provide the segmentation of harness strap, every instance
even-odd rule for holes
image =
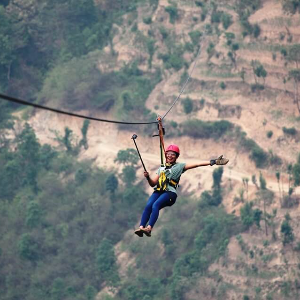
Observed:
[[[176,189],[178,187],[180,178],[179,177],[178,181],[172,179],[168,179],[165,174],[165,172],[161,172],[159,178],[156,189],[158,191],[162,191],[166,190],[169,185]]]
[[[160,142],[160,146],[161,162],[161,167],[165,166],[164,165],[164,161],[165,149],[163,137],[164,133],[164,130],[162,126],[162,120],[160,116],[159,115],[157,119],[158,123],[158,127]]]

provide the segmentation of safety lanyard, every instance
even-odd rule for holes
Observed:
[[[164,161],[165,149],[163,136],[164,134],[164,129],[162,125],[162,120],[160,116],[159,115],[157,119],[158,123],[158,127],[160,142],[160,147],[161,163],[161,167],[165,166],[164,165]]]

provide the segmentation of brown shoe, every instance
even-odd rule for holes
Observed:
[[[144,233],[141,228],[138,228],[137,231],[136,229],[134,233],[140,237],[143,237],[143,233]]]
[[[147,237],[151,237],[151,230],[149,230],[145,228],[140,228],[140,229]]]

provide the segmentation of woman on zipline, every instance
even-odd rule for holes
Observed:
[[[222,158],[222,155],[217,159],[212,160],[196,164],[177,163],[176,161],[180,154],[180,148],[176,145],[172,144],[167,147],[165,152],[166,164],[158,169],[157,173],[154,177],[150,177],[147,171],[143,172],[150,186],[154,187],[154,191],[148,200],[141,219],[140,226],[135,232],[140,238],[144,234],[149,237],[151,236],[151,232],[159,216],[159,210],[167,206],[172,206],[176,202],[177,194],[176,189],[180,179],[181,174],[190,169],[191,169],[203,166],[224,165],[228,163],[228,159]],[[148,226],[146,228],[147,222]]]

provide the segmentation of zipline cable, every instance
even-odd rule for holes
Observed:
[[[96,118],[74,113],[61,110],[41,105],[30,102],[20,99],[2,94],[0,92],[0,98],[1,98],[8,101],[13,102],[24,105],[32,106],[33,107],[50,111],[58,113],[76,117],[81,118],[97,121],[103,122],[120,124],[135,125],[156,124],[157,124],[157,121],[147,122],[128,122],[111,120]]]
[[[197,63],[198,58],[200,54],[200,51],[201,47],[199,46],[198,52],[196,57],[195,62],[190,73],[181,90],[178,96],[173,103],[166,113],[162,116],[162,121],[171,110],[179,99],[182,94],[184,91],[190,78],[191,78],[191,76]]]

